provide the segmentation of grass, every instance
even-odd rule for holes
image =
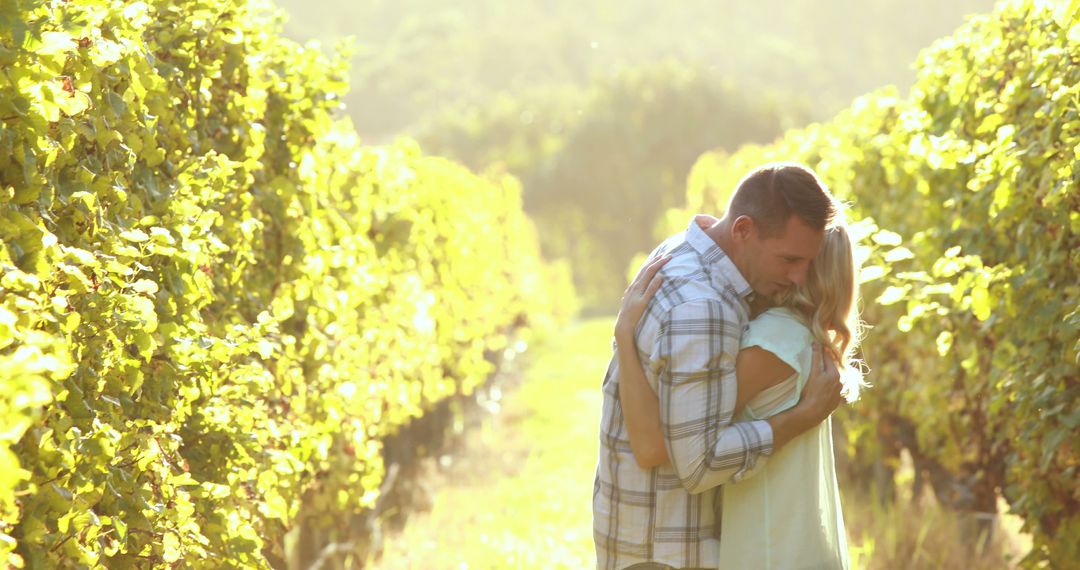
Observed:
[[[855,487],[840,482],[852,567],[871,570],[888,570],[902,568],[936,569],[991,570],[1017,567],[1017,563],[1031,548],[1031,537],[1021,531],[1022,519],[1014,515],[1002,514],[997,516],[996,527],[988,538],[978,536],[974,515],[955,512],[942,508],[927,485],[920,496],[914,496],[912,483],[913,475],[910,457],[905,450],[901,455],[901,464],[895,479],[897,500],[885,505],[875,497],[844,491]],[[999,498],[998,513],[1007,513],[1007,504]],[[968,546],[984,542],[981,547]]]
[[[504,399],[502,412],[483,423],[463,454],[439,475],[432,510],[412,517],[402,532],[388,539],[381,559],[372,565],[378,569],[423,568],[427,569],[588,568],[595,566],[591,521],[592,486],[598,445],[598,429],[601,406],[600,384],[610,355],[611,318],[599,318],[576,324],[526,353],[525,380]]]
[[[369,565],[386,570],[411,568],[465,570],[553,568],[580,569],[595,567],[591,530],[591,494],[598,445],[597,434],[601,405],[600,385],[610,354],[611,317],[586,320],[530,349],[522,364],[521,381],[501,402],[502,409],[473,430],[461,455],[431,462],[432,510],[411,515],[404,529],[388,537],[382,557]],[[1013,567],[1031,543],[1020,531],[1020,520],[1007,515],[999,518],[1000,527],[987,547],[979,553],[964,545],[970,542],[964,516],[942,509],[931,496],[911,497],[911,475],[902,468],[897,478],[899,501],[885,505],[872,498],[855,495],[840,481],[852,568],[877,570],[909,568],[983,570]]]

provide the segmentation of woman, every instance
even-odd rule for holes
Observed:
[[[770,458],[769,462],[758,475],[716,491],[723,493],[720,559],[726,568],[791,568],[820,569],[849,568],[847,546],[834,465],[830,418],[789,442]],[[767,418],[795,405],[809,375],[814,345],[819,343],[836,362],[841,363],[846,399],[853,402],[864,382],[853,355],[862,330],[856,313],[857,291],[852,246],[844,226],[828,229],[820,251],[813,262],[805,282],[754,319],[744,334],[736,364],[737,386],[736,421]],[[637,323],[663,277],[657,273],[666,260],[659,260],[646,266],[627,290],[616,324],[615,336],[620,369],[624,371],[619,387],[621,396],[631,390],[656,399],[638,357],[634,334]],[[668,462],[660,428],[658,400],[647,417],[626,417],[635,458],[642,467],[655,467]]]

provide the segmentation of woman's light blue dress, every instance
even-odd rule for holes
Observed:
[[[771,457],[764,469],[753,477],[723,487],[723,507],[720,555],[721,569],[849,569],[848,551],[835,471],[830,418],[789,442]],[[756,346],[771,352],[796,371],[792,376],[758,394],[746,406],[740,419],[765,419],[795,405],[808,378],[811,366],[813,337],[810,331],[787,309],[774,307],[751,322],[742,340],[741,348]]]

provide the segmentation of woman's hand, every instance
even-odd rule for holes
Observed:
[[[646,307],[662,283],[663,275],[658,275],[658,271],[670,260],[671,255],[655,257],[641,269],[633,281],[624,292],[619,313],[616,321],[615,330],[616,338],[632,339],[637,324],[644,313]]]
[[[624,293],[615,331],[616,351],[619,365],[618,382],[619,401],[626,424],[627,434],[636,463],[643,469],[651,469],[669,462],[664,436],[661,426],[659,401],[647,378],[636,348],[635,329],[649,302],[661,285],[664,277],[657,272],[671,259],[670,255],[652,259],[643,267]]]
[[[705,214],[699,214],[694,217],[694,221],[698,226],[703,231],[707,230],[718,223],[720,220],[712,216]]]

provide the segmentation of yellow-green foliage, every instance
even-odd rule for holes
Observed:
[[[408,141],[384,148],[362,147],[349,123],[332,118],[346,85],[343,61],[278,38],[278,19],[269,5],[249,0],[162,0],[153,2],[0,0],[0,435],[0,565],[146,567],[182,561],[189,567],[265,567],[264,551],[280,553],[280,537],[295,521],[302,494],[328,523],[372,504],[381,480],[380,438],[453,393],[469,393],[493,371],[488,354],[502,349],[515,326],[537,327],[574,309],[565,269],[541,264],[534,228],[522,212],[519,185],[510,178],[481,178],[450,162],[424,156]]]
[[[884,457],[878,442],[909,445],[917,462],[941,469],[965,491],[953,494],[939,487],[939,497],[956,508],[992,512],[999,489],[1035,537],[1030,563],[1048,559],[1063,567],[1080,559],[1080,487],[1075,483],[1080,475],[1080,282],[1080,1],[1062,2],[1055,8],[1029,0],[1002,4],[994,14],[976,18],[920,55],[918,81],[906,100],[889,88],[861,98],[830,122],[793,131],[772,145],[746,147],[729,156],[718,152],[701,157],[689,180],[687,211],[669,212],[666,231],[681,230],[690,211],[721,211],[740,176],[763,161],[794,160],[811,164],[839,196],[854,203],[853,218],[871,218],[885,230],[872,232],[867,244],[872,250],[864,272],[865,318],[876,326],[864,346],[874,386],[847,414],[850,433],[855,437],[854,461],[867,464]],[[914,442],[898,436],[905,428],[915,431]]]

